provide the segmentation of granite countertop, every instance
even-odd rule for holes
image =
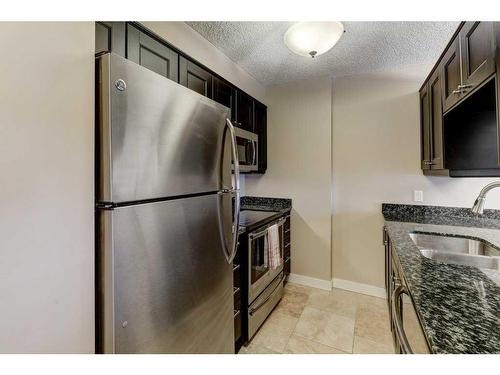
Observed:
[[[496,248],[500,250],[500,211],[487,209],[482,217],[474,217],[469,209],[387,204],[383,204],[382,209],[388,234],[398,257],[407,285],[432,351],[436,353],[500,353],[500,289],[498,272],[484,271],[475,267],[442,263],[423,257],[409,235],[412,231],[464,237],[486,241]]]
[[[276,219],[286,214],[291,211],[292,205],[292,199],[280,198],[258,197],[252,196],[245,196],[241,198],[241,210],[250,210],[271,212],[275,212],[277,214],[267,218],[263,221],[254,224],[250,226],[241,226],[240,224],[239,234],[242,234],[255,228],[265,223]]]

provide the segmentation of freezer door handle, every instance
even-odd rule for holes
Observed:
[[[237,252],[239,227],[240,209],[240,190],[239,179],[240,173],[237,148],[236,136],[234,127],[229,119],[226,119],[226,125],[230,133],[231,139],[231,150],[234,168],[234,182],[231,190],[223,190],[222,193],[229,193],[234,194],[235,200],[235,205],[233,213],[233,219],[231,227],[232,237],[232,246],[231,251],[226,251],[226,243],[225,232],[222,227],[223,236],[222,240],[227,262],[231,265]]]

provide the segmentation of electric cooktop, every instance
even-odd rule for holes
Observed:
[[[239,225],[244,227],[252,225],[256,223],[272,216],[276,215],[276,212],[263,211],[251,210],[241,210],[240,213]]]

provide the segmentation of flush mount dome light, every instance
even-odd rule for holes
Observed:
[[[344,32],[344,28],[342,23],[337,21],[331,22],[300,22],[293,25],[286,31],[284,38],[284,42],[290,50],[299,55],[313,58],[326,52],[332,48],[338,41]]]

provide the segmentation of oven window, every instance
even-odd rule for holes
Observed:
[[[269,268],[268,263],[268,250],[267,235],[263,234],[262,236],[254,238],[251,243],[251,264],[250,266],[251,280],[252,285],[268,272]]]

